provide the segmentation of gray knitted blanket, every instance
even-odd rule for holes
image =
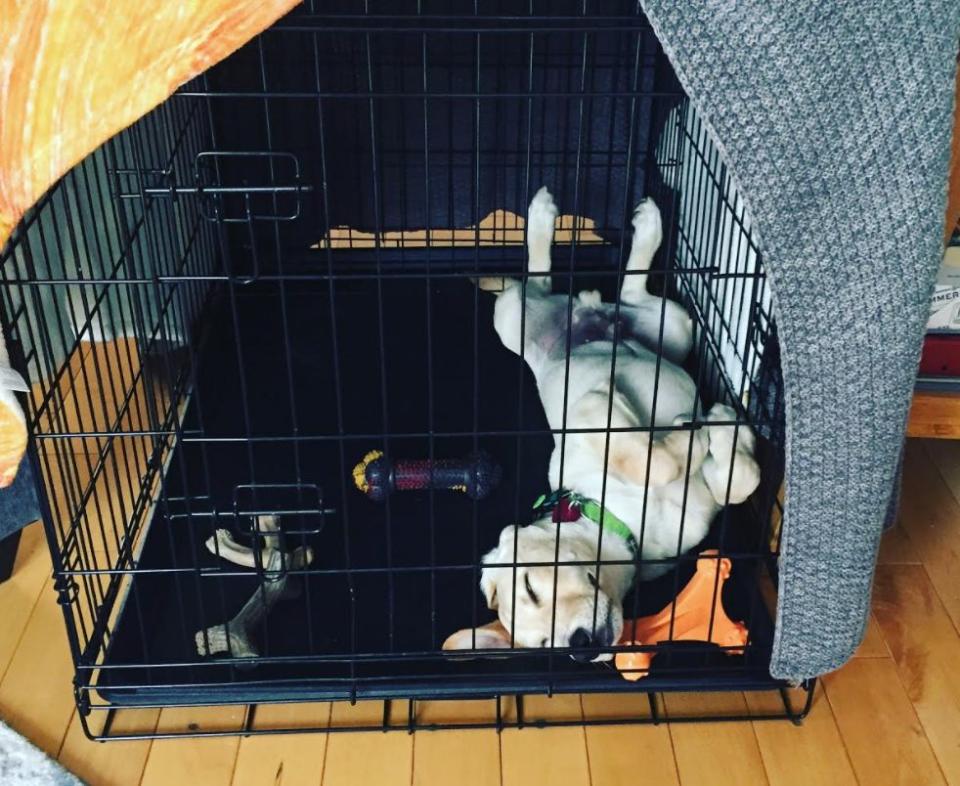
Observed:
[[[956,0],[682,0],[643,0],[644,8],[679,77],[722,151],[758,230],[773,291],[782,351],[787,425],[787,484],[777,628],[770,673],[796,681],[838,668],[853,654],[865,630],[878,544],[901,447],[933,281],[941,253],[960,5]]]

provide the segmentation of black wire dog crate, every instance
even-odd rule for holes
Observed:
[[[14,359],[35,384],[27,405],[47,532],[76,671],[75,692],[82,715],[128,707],[335,700],[410,700],[406,730],[436,726],[418,721],[416,700],[482,698],[497,702],[493,725],[523,725],[522,700],[511,718],[500,713],[500,697],[539,693],[643,692],[652,698],[644,723],[662,719],[655,696],[664,691],[774,690],[784,699],[777,716],[799,720],[805,712],[769,674],[783,454],[783,415],[776,334],[759,250],[733,183],[636,2],[481,3],[345,0],[302,6],[96,151],[60,181],[26,217],[1,255],[4,325]],[[672,560],[667,575],[634,585],[623,602],[628,619],[668,608],[708,547],[732,561],[732,575],[719,592],[727,612],[750,631],[741,648],[673,641],[611,648],[657,654],[642,679],[626,680],[610,662],[579,663],[568,646],[450,654],[440,649],[448,634],[492,620],[479,587],[481,560],[506,525],[531,522],[533,502],[545,491],[553,438],[530,370],[501,344],[493,328],[494,297],[476,282],[526,276],[524,217],[532,195],[546,183],[561,209],[554,249],[554,291],[571,294],[596,287],[612,303],[622,280],[634,206],[651,195],[663,211],[664,237],[648,285],[682,303],[695,323],[694,348],[685,364],[705,405],[725,401],[756,432],[763,481],[746,503],[724,507],[701,546]],[[483,500],[450,490],[400,492],[374,502],[354,486],[353,467],[374,449],[393,459],[441,460],[482,452],[500,467],[500,484]],[[205,631],[234,618],[246,604],[270,611],[248,625],[235,623],[221,650]],[[673,428],[694,434],[705,425],[696,417]],[[99,738],[117,737],[109,724],[94,727]]]

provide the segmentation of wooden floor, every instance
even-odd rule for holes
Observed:
[[[801,729],[784,722],[595,728],[569,727],[546,730],[443,732],[290,736],[97,744],[82,737],[70,688],[71,671],[61,614],[50,586],[50,563],[38,524],[26,529],[13,579],[0,586],[0,716],[89,783],[123,786],[251,784],[378,786],[382,784],[503,784],[507,786],[649,784],[862,784],[866,785],[960,783],[960,442],[911,442],[908,446],[901,522],[883,541],[869,633],[855,660],[822,682],[811,717]],[[237,728],[243,711],[229,708],[140,710],[119,723],[167,729]],[[643,710],[641,698],[583,697],[530,700],[528,714],[570,718]],[[366,719],[380,707],[334,705],[267,707],[258,712],[257,723],[329,724]],[[729,712],[762,711],[768,700],[740,694],[729,696],[668,695],[663,702],[667,715],[691,710],[704,703]],[[448,703],[421,707],[424,718],[483,716],[488,707]]]

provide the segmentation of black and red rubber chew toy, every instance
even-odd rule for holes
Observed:
[[[353,471],[354,484],[373,501],[382,501],[395,491],[426,490],[430,489],[459,491],[476,500],[484,498],[499,484],[502,472],[500,467],[486,454],[482,452],[472,454],[463,459],[446,459],[390,460],[380,451],[375,450],[368,453]]]

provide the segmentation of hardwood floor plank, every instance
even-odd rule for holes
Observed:
[[[506,729],[500,736],[503,786],[586,786],[591,782],[584,729],[578,726],[543,729]],[[576,695],[558,695],[551,698],[540,696],[526,697],[524,704],[524,717],[531,722],[540,719],[582,719],[580,697]],[[508,707],[507,717],[515,717],[514,710]]]
[[[913,705],[948,782],[960,785],[960,640],[960,636],[945,611],[923,568],[919,566],[883,566],[877,571],[874,594],[874,610],[890,648],[906,693]]]
[[[418,701],[415,705],[415,715],[419,723],[469,722],[494,722],[496,717],[496,705],[494,700],[441,700],[439,701]]]
[[[76,408],[74,397],[75,378],[88,361],[91,346],[90,342],[80,342],[74,352],[64,361],[67,367],[55,387],[52,383],[52,377],[31,384],[30,403],[31,416],[39,407],[44,406],[44,410],[39,419],[39,430],[44,433],[65,430],[67,419],[71,417],[70,411]],[[41,441],[39,447],[41,451],[45,450],[52,444],[47,441]],[[49,392],[50,397],[47,405],[42,405]],[[47,377],[49,370],[44,368],[42,375]],[[71,448],[78,442],[71,441]]]
[[[750,723],[717,722],[719,723],[671,724],[670,732],[682,786],[715,786],[719,783],[748,786],[757,786],[768,782],[756,736]],[[747,706],[742,694],[689,694],[671,693],[664,696],[666,713],[670,717],[680,717],[703,713],[747,714]]]
[[[110,743],[102,743],[89,740],[83,732],[78,713],[74,714],[58,758],[61,764],[90,786],[128,786],[140,783],[152,742],[148,740]],[[158,709],[126,709],[117,713],[111,729],[116,733],[132,733],[155,729],[160,713]],[[97,712],[91,716],[91,723],[98,734],[101,730],[106,714]]]
[[[639,782],[655,784],[680,784],[669,731],[667,724],[636,726],[594,726],[585,728],[592,786],[631,786]],[[643,694],[597,695],[585,695],[581,698],[585,718],[650,717],[648,698]]]
[[[823,694],[823,687],[818,685],[813,707],[802,726],[796,726],[790,721],[758,721],[753,724],[765,770],[771,786],[856,786],[857,782],[840,733],[828,702]],[[781,699],[773,693],[746,692],[745,698],[750,711],[757,714],[783,711]],[[792,697],[794,707],[800,707],[806,696],[797,690]]]
[[[138,379],[141,365],[137,342],[133,339],[121,338],[113,341],[92,343],[71,380],[69,393],[64,398],[60,410],[60,418],[53,421],[50,431],[71,433],[112,430],[121,413],[121,408],[127,407],[120,425],[122,430],[147,424],[143,377]],[[87,437],[70,440],[71,449],[95,454],[103,444],[100,438]],[[128,392],[136,386],[136,392],[129,402],[125,402]]]
[[[327,741],[327,734],[311,733],[253,736],[241,739],[234,771],[233,786],[260,786],[264,784],[279,786],[319,786],[321,782]],[[291,727],[315,728],[329,724],[331,706],[327,703],[299,704],[261,705],[256,708],[253,729]]]
[[[853,657],[857,658],[890,657],[890,653],[888,649],[874,614],[871,614],[868,620],[867,628],[862,642]]]
[[[403,732],[364,732],[360,733],[333,733],[329,735],[322,783],[326,786],[402,786],[410,784],[413,756],[413,737]],[[379,723],[382,716],[382,703],[370,701],[351,706],[346,702],[334,702],[329,725],[366,725]],[[401,707],[399,701],[391,714],[392,721],[399,723],[401,719]],[[402,708],[405,714],[405,704]]]
[[[187,786],[227,786],[232,780],[240,739],[237,735],[223,737],[156,740],[150,749],[140,786],[171,786],[178,783]],[[158,731],[240,730],[244,720],[245,708],[236,706],[220,707],[177,707],[162,710],[158,723]]]
[[[431,786],[435,784],[450,783],[459,786],[498,786],[501,781],[499,740],[495,729],[474,730],[422,731],[415,734],[413,761],[413,785],[418,786]],[[436,701],[418,703],[416,709],[417,720],[422,723],[463,722],[487,722],[495,719],[495,704],[491,701]]]
[[[912,438],[935,438],[945,440],[957,439],[960,435],[960,401],[953,392],[919,390],[914,392],[909,413],[906,433]]]
[[[929,462],[921,444],[911,440],[907,444],[904,466],[904,485],[900,519],[924,565],[933,585],[955,626],[960,630],[960,506],[938,472],[931,472]]]
[[[417,732],[414,744],[413,785],[418,786],[432,786],[443,783],[449,783],[461,786],[498,786],[501,782],[499,741],[495,730],[452,730],[437,732]]]
[[[878,564],[920,564],[921,560],[903,525],[898,523],[882,535],[878,557]],[[903,506],[901,502],[901,517],[903,513]]]
[[[946,440],[930,439],[917,441],[919,445],[937,470],[952,493],[955,499],[960,503],[960,440]]]
[[[944,783],[940,769],[912,705],[900,682],[894,662],[890,659],[855,659],[838,671],[824,677],[825,690],[856,774],[861,784],[880,786],[891,784],[926,786]]]
[[[438,783],[454,783],[460,786],[494,786],[500,783],[500,742],[495,729],[458,729],[438,732],[418,731],[413,744],[413,782],[415,786],[431,786]],[[495,704],[491,701],[430,701],[417,703],[417,720],[423,723],[455,723],[492,721],[496,718]]]
[[[583,718],[583,713],[580,696],[576,694],[556,694],[551,697],[543,695],[524,696],[524,720],[531,723],[536,721],[551,720],[578,720]],[[512,697],[504,697],[503,704],[503,714],[505,719],[515,720],[517,716],[517,703]]]
[[[0,684],[0,715],[6,722],[49,754],[55,757],[59,751],[74,709],[72,688],[73,666],[66,636],[62,612],[52,590],[41,592],[21,639]]]

